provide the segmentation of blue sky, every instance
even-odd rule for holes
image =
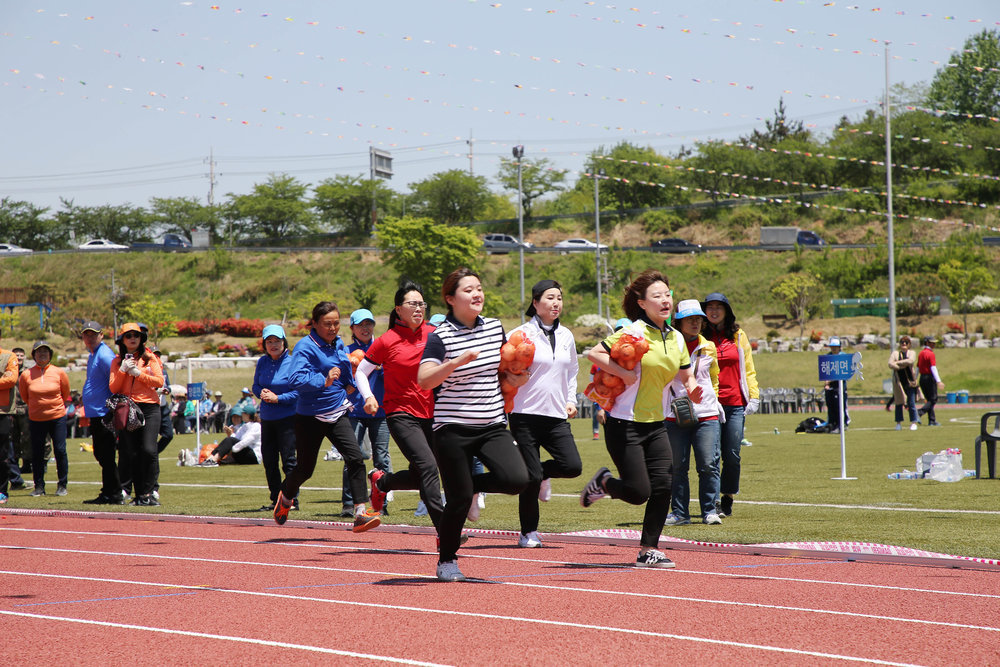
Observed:
[[[548,157],[555,167],[579,171],[589,151],[625,140],[669,154],[702,140],[738,137],[764,124],[783,96],[789,116],[826,135],[841,116],[855,118],[879,103],[884,87],[883,42],[890,41],[891,82],[927,83],[971,34],[999,25],[995,1],[912,0],[872,4],[783,0],[704,0],[623,5],[575,0],[436,0],[250,2],[52,0],[5,2],[0,27],[0,106],[4,111],[4,157],[0,164],[0,196],[58,209],[60,196],[82,205],[119,204],[146,205],[153,196],[208,198],[210,151],[215,159],[217,203],[229,193],[243,194],[273,173],[288,173],[311,185],[338,174],[367,175],[370,145],[394,155],[394,190],[448,168],[469,170],[492,179],[514,144],[524,144],[526,158]]]

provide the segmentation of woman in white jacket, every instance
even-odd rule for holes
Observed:
[[[692,371],[698,384],[703,390],[701,403],[690,403],[698,420],[696,425],[687,427],[680,426],[672,404],[676,398],[688,396],[684,384],[679,380],[674,380],[664,392],[666,424],[673,456],[673,465],[671,510],[664,525],[685,525],[691,523],[689,508],[690,490],[688,476],[690,454],[693,449],[696,469],[699,479],[699,501],[701,517],[705,524],[722,524],[721,519],[714,506],[720,483],[719,452],[720,420],[725,417],[717,398],[719,370],[716,345],[700,334],[706,317],[697,299],[679,301],[674,319],[675,326],[682,334],[691,359]]]
[[[542,543],[537,531],[539,522],[539,500],[548,501],[551,495],[551,478],[575,478],[581,474],[582,464],[568,420],[577,414],[576,396],[577,390],[578,358],[573,334],[559,323],[563,303],[560,283],[553,280],[541,280],[532,287],[532,301],[526,313],[531,319],[513,331],[521,331],[535,346],[534,360],[528,369],[529,379],[517,392],[509,419],[510,428],[528,470],[529,482],[519,496],[519,512],[521,531],[518,543],[521,548],[541,547]],[[552,458],[541,462],[541,449],[545,449]]]

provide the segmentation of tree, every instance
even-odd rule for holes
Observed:
[[[255,185],[251,195],[228,194],[229,200],[224,207],[225,217],[234,228],[226,232],[229,237],[261,237],[269,239],[279,239],[316,231],[315,216],[306,197],[308,186],[287,175],[273,175],[264,183]]]
[[[774,113],[774,120],[765,120],[765,132],[755,129],[749,137],[741,138],[741,141],[764,147],[771,148],[788,139],[794,139],[804,141],[811,141],[811,132],[806,130],[802,121],[790,121],[787,116],[783,98],[779,98],[779,104]]]
[[[353,237],[368,238],[373,230],[372,209],[374,192],[374,202],[384,209],[394,198],[396,193],[380,179],[364,179],[360,176],[339,175],[333,178],[326,179],[316,186],[312,203],[317,212],[320,222],[333,229],[343,230]]]
[[[54,220],[44,218],[48,208],[39,208],[26,201],[17,201],[5,196],[0,202],[0,239],[26,248],[39,249],[64,247],[67,230],[61,230]]]
[[[133,301],[124,309],[128,321],[141,322],[147,325],[149,329],[149,341],[158,341],[177,332],[174,313],[176,305],[172,299],[160,299],[146,297]]]
[[[487,179],[482,176],[474,176],[456,169],[437,173],[421,181],[409,184],[412,194],[412,206],[417,215],[426,216],[441,224],[453,224],[474,221],[489,207],[493,196],[487,185]]]
[[[803,336],[806,322],[821,310],[825,293],[823,286],[814,274],[806,272],[789,273],[779,278],[772,284],[771,293],[782,302],[793,320],[797,321],[800,327],[800,340]]]
[[[967,267],[957,260],[953,259],[939,265],[937,273],[938,279],[944,284],[953,307],[957,306],[962,314],[966,341],[968,341],[968,329],[967,318],[969,305],[973,298],[985,290],[995,288],[996,281],[987,269],[981,266]]]
[[[202,205],[195,197],[159,198],[154,197],[150,201],[150,213],[154,227],[160,232],[170,232],[182,234],[190,239],[191,231],[195,229],[207,230],[213,240],[219,240],[223,238],[225,231],[225,222],[221,207]]]
[[[626,142],[621,142],[608,151],[603,146],[593,152],[587,162],[586,169],[591,174],[604,170],[607,178],[600,179],[599,194],[601,206],[614,205],[620,210],[649,208],[687,202],[687,193],[678,187],[683,181],[682,173],[665,166],[681,166],[682,162],[660,155],[650,147],[642,148]],[[593,177],[585,176],[578,180],[576,188],[592,190]]]
[[[380,225],[377,234],[378,247],[383,251],[383,263],[404,277],[411,279],[421,286],[428,297],[438,292],[445,276],[455,269],[463,266],[475,269],[480,261],[481,241],[471,229],[440,224],[428,218],[389,218]]]
[[[566,178],[566,172],[552,168],[552,162],[546,158],[531,160],[521,160],[521,196],[524,220],[531,219],[534,200],[554,192],[561,192],[564,188],[563,184]],[[518,189],[518,161],[513,159],[502,159],[497,178],[501,185],[506,189],[516,193]]]
[[[944,111],[990,118],[1000,117],[1000,33],[995,29],[983,31],[969,38],[961,49],[954,53],[945,67],[938,71],[931,84],[927,102],[930,106]],[[960,122],[967,122],[969,118],[953,117],[950,112],[949,116]],[[978,124],[989,123],[986,119],[973,121]]]
[[[116,243],[127,245],[147,237],[153,219],[145,209],[126,204],[117,206],[107,205],[89,207],[77,206],[71,201],[61,200],[63,209],[57,212],[55,218],[58,225],[73,233],[75,239],[74,244],[78,244],[88,239],[103,238]]]

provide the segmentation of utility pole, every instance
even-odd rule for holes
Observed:
[[[889,304],[890,332],[890,347],[891,351],[896,351],[896,336],[897,332],[894,251],[893,197],[892,180],[891,130],[890,109],[889,66],[889,42],[885,44],[885,92],[884,103],[885,125],[885,150],[887,209],[887,227]]]
[[[213,149],[210,146],[210,155],[208,159],[209,169],[209,189],[207,198],[209,206],[214,206],[214,188],[216,184],[215,175],[215,166]]]
[[[518,219],[519,265],[520,291],[520,302],[521,322],[524,323],[525,301],[524,270],[524,250],[523,227],[523,209],[522,186],[522,165],[521,161],[524,154],[524,145],[515,145],[512,150],[513,157],[517,160],[518,194]]]
[[[593,174],[594,180],[595,225],[596,241],[596,247],[595,251],[596,259],[596,276],[597,288],[598,314],[603,316],[602,305],[602,289],[601,260],[600,237],[600,215],[599,192],[599,177],[603,177],[605,173],[604,169],[600,169]]]
[[[470,133],[469,138],[467,142],[468,147],[469,171],[470,176],[474,174],[474,139],[472,135],[472,131],[470,128]]]

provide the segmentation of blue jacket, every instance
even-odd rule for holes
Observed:
[[[351,411],[350,416],[355,419],[367,418],[374,419],[385,419],[386,415],[382,406],[384,398],[384,390],[383,369],[380,367],[368,377],[370,387],[374,396],[379,404],[379,409],[375,415],[369,415],[364,409],[364,400],[359,391],[355,392],[349,396],[354,406]],[[359,349],[366,352],[374,341],[373,338],[367,345],[357,342],[352,343],[348,348],[349,353]]]
[[[273,360],[268,354],[264,354],[258,361],[256,365],[252,390],[255,395],[259,397],[263,389],[268,389],[277,395],[279,402],[274,404],[262,401],[259,408],[261,420],[267,421],[283,419],[294,415],[299,394],[297,390],[293,389],[290,380],[291,356],[286,349],[277,360]]]
[[[352,371],[347,349],[339,335],[331,344],[325,343],[313,328],[308,336],[302,339],[297,343],[291,356],[291,368],[289,374],[290,385],[299,392],[295,413],[306,416],[311,416],[333,412],[344,405],[345,401],[350,405],[346,390],[347,386],[354,387]],[[328,387],[325,386],[327,374],[335,365],[341,369],[340,378]]]
[[[97,418],[107,414],[106,401],[111,394],[109,387],[109,381],[112,362],[116,355],[107,345],[101,342],[96,351],[88,355],[86,379],[82,389],[81,395],[86,417],[91,418]]]

